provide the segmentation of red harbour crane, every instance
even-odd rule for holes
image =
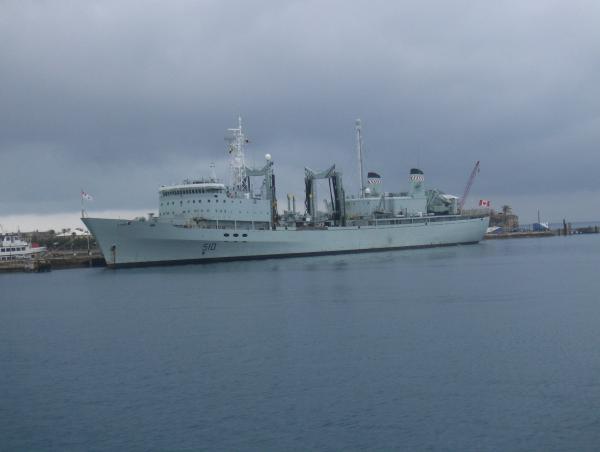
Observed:
[[[470,175],[465,188],[462,198],[460,199],[459,208],[460,212],[462,212],[465,203],[473,183],[476,176],[479,172],[480,165],[480,161],[477,161]]]

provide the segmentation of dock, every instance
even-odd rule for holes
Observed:
[[[48,254],[41,258],[3,261],[0,262],[0,273],[27,272],[45,272],[57,269],[100,267],[106,266],[105,260],[99,252],[90,254],[84,253],[56,252]]]
[[[509,232],[489,233],[485,234],[484,239],[487,240],[520,238],[535,238],[559,236],[567,236],[589,234],[596,234],[600,233],[600,229],[599,226],[591,226],[576,228],[572,228],[570,224],[565,223],[564,227],[559,229],[540,231],[534,231],[530,230],[524,231],[515,231]]]
[[[485,240],[506,239],[524,238],[528,238],[537,237],[535,238],[544,237],[552,237],[558,235],[553,231],[523,231],[521,232],[509,232],[495,233],[485,234],[484,238]]]
[[[63,269],[89,267],[102,267],[106,266],[104,258],[100,252],[90,253],[89,255],[86,253],[75,253],[63,252],[61,253],[52,253],[45,257],[51,263],[52,269]]]
[[[49,263],[44,259],[29,259],[25,260],[0,261],[0,273],[28,272],[40,272],[49,271],[51,268]]]

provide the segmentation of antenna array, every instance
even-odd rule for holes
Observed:
[[[243,132],[241,115],[238,118],[238,128],[232,128],[228,129],[229,135],[225,138],[228,144],[230,175],[230,184],[233,189],[244,192],[249,192],[248,182],[246,174],[246,170],[244,150],[244,146],[248,141]]]

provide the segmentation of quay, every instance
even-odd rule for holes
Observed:
[[[47,260],[43,259],[28,259],[25,260],[0,261],[0,273],[27,272],[42,272],[50,270],[50,266]]]
[[[89,254],[85,253],[54,252],[47,254],[41,258],[4,261],[0,261],[0,273],[25,272],[45,272],[57,269],[83,268],[90,267],[102,267],[107,266],[103,257],[99,252],[94,252]]]
[[[553,231],[521,231],[517,232],[510,232],[492,233],[488,233],[484,235],[484,240],[505,239],[525,238],[538,237],[550,237],[558,235]]]
[[[568,222],[563,227],[558,229],[541,231],[534,231],[530,230],[524,231],[500,232],[496,233],[489,233],[485,234],[484,239],[488,240],[501,239],[521,238],[567,236],[587,234],[596,234],[600,233],[600,229],[599,226],[591,226],[576,228],[572,228]]]
[[[104,258],[98,249],[89,254],[85,253],[56,252],[50,253],[45,258],[51,263],[52,269],[62,269],[86,267],[102,267],[106,265]]]

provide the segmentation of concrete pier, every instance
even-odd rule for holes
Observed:
[[[79,268],[86,267],[100,267],[107,266],[103,257],[100,253],[94,253],[89,255],[86,253],[76,254],[66,253],[55,253],[49,254],[41,258],[4,261],[0,261],[0,273],[23,272],[42,272],[57,269]]]
[[[600,233],[600,229],[599,226],[592,226],[576,228],[573,228],[570,223],[565,222],[562,228],[545,231],[528,231],[506,232],[485,234],[484,239],[499,239],[522,238],[540,237],[563,236],[568,236],[586,234],[596,234]]]
[[[488,240],[497,239],[525,238],[538,237],[551,237],[556,235],[554,231],[527,231],[523,232],[507,232],[499,233],[485,234],[484,239]]]

